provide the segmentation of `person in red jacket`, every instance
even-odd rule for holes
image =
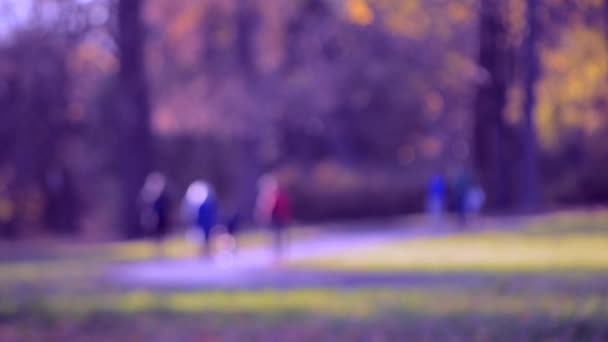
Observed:
[[[262,177],[259,183],[259,190],[256,208],[256,214],[258,221],[265,225],[270,226],[273,232],[275,254],[278,261],[283,256],[285,240],[285,231],[287,226],[291,223],[292,215],[292,211],[289,196],[286,191],[277,179],[272,175]]]

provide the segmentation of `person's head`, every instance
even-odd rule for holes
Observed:
[[[153,196],[157,196],[165,190],[166,186],[166,177],[161,173],[156,171],[149,174],[144,184],[144,192]]]
[[[270,174],[262,177],[259,182],[259,186],[260,190],[267,191],[274,191],[278,190],[279,186],[279,183],[277,179],[274,175]]]
[[[192,183],[188,188],[186,192],[185,198],[188,203],[195,204],[200,204],[206,201],[212,194],[212,189],[209,183],[203,181],[197,180]]]

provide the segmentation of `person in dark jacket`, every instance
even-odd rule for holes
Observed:
[[[140,222],[145,231],[154,238],[157,242],[160,254],[162,250],[163,243],[170,231],[170,226],[171,200],[166,185],[166,179],[164,175],[158,172],[154,172],[148,176],[140,194]]]
[[[237,209],[233,211],[229,212],[225,219],[225,225],[227,232],[227,234],[231,237],[232,241],[232,249],[233,253],[236,253],[238,249],[238,242],[237,235],[239,232],[241,225],[241,218],[240,213]]]

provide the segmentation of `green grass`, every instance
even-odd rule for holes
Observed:
[[[126,314],[153,312],[188,313],[212,312],[226,314],[244,313],[277,316],[290,313],[312,314],[317,313],[327,317],[357,319],[365,319],[391,312],[412,313],[437,316],[462,315],[499,315],[516,316],[528,314],[540,314],[555,318],[584,318],[594,316],[608,318],[608,303],[603,292],[597,290],[582,294],[574,292],[556,291],[542,292],[528,288],[515,292],[505,292],[504,288],[496,287],[470,289],[460,288],[390,288],[376,287],[359,289],[313,289],[226,291],[197,291],[169,292],[145,290],[100,293],[60,294],[32,297],[38,300],[35,304],[60,316],[81,316],[96,312],[112,312]],[[20,303],[4,297],[2,310],[8,313],[23,305],[27,307],[33,303],[26,300]]]
[[[202,337],[218,339],[284,339],[302,341],[319,338],[323,340],[347,339],[366,340],[378,335],[384,340],[430,337],[434,339],[459,338],[469,339],[473,336],[482,335],[485,340],[527,340],[536,336],[585,339],[608,336],[608,303],[603,292],[539,291],[530,288],[516,292],[500,287],[490,286],[482,289],[420,288],[309,289],[290,290],[158,292],[144,290],[120,292],[31,296],[20,303],[2,297],[0,308],[0,335],[2,330],[2,322],[19,333],[32,333],[43,339],[48,336],[94,336],[108,338],[152,338],[157,341],[159,336],[172,339],[179,337],[198,340]],[[576,331],[581,324],[585,330]]]
[[[370,340],[381,341],[404,340],[540,341],[551,340],[569,341],[608,340],[608,212],[571,212],[535,218],[518,227],[505,227],[497,221],[498,228],[441,237],[394,242],[314,259],[293,266],[311,271],[326,270],[366,273],[403,273],[407,280],[394,286],[351,287],[348,283],[338,288],[313,288],[234,290],[157,290],[118,286],[98,277],[100,271],[119,262],[145,260],[157,257],[154,244],[147,242],[129,242],[104,245],[78,246],[54,246],[30,254],[26,249],[4,249],[0,254],[6,257],[15,252],[21,259],[8,257],[0,266],[0,340],[144,340],[149,341],[184,340],[276,340],[299,341]],[[176,238],[168,243],[167,252],[169,258],[187,257],[196,252],[182,240]],[[257,246],[269,243],[265,234],[254,234],[242,240],[244,245]],[[297,233],[303,239],[311,236],[314,232]]]
[[[467,232],[449,236],[420,238],[412,240],[398,240],[365,248],[317,258],[298,263],[296,267],[337,270],[366,271],[464,272],[608,272],[608,214],[601,212],[560,214],[533,220],[525,230],[518,227],[495,229],[487,229],[480,232]]]

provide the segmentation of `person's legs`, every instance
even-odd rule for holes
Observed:
[[[466,228],[468,221],[468,212],[467,207],[466,198],[461,198],[459,201],[459,217],[461,228]]]
[[[430,224],[433,228],[437,228],[441,226],[441,223],[443,211],[443,199],[438,196],[432,196],[428,201],[428,215]]]
[[[209,258],[211,257],[211,228],[206,226],[205,227],[201,227],[201,228],[203,232],[203,242],[202,246],[201,255],[208,259]]]
[[[275,259],[278,263],[282,259],[283,247],[283,231],[282,233],[283,228],[282,226],[278,224],[274,224],[273,226],[274,238],[274,242],[273,240],[274,246]]]
[[[157,258],[161,258],[166,257],[167,254],[165,249],[164,238],[162,235],[157,235],[154,240],[156,252],[156,256]]]
[[[233,254],[236,254],[238,250],[238,241],[237,236],[239,228],[239,224],[237,220],[233,218],[228,224],[227,226],[227,230],[228,234],[232,239],[232,250]]]
[[[156,247],[156,254],[159,258],[166,257],[168,253],[167,252],[166,247],[165,240],[168,234],[168,227],[167,223],[163,220],[159,219],[155,228],[154,236]]]

